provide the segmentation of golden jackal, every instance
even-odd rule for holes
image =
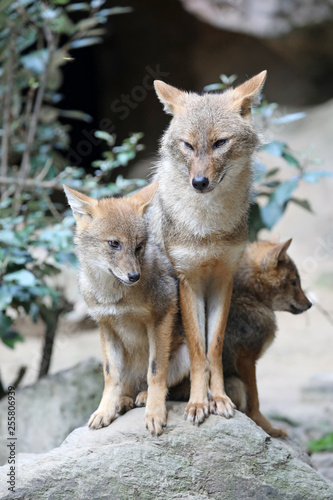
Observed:
[[[286,253],[292,239],[276,245],[268,241],[253,242],[247,246],[235,275],[234,285],[223,350],[223,366],[227,394],[231,397],[238,409],[244,412],[270,435],[274,437],[284,437],[287,433],[282,429],[276,428],[260,413],[256,377],[256,362],[274,340],[277,328],[274,311],[287,311],[293,314],[299,314],[309,309],[312,305],[302,290],[298,271],[293,261]]]
[[[258,134],[252,122],[251,107],[257,100],[266,76],[265,70],[236,88],[227,90],[221,94],[198,95],[181,91],[161,81],[154,81],[157,94],[167,112],[173,115],[170,125],[162,138],[160,156],[154,179],[159,182],[159,189],[148,211],[149,229],[155,240],[164,247],[179,279],[180,307],[187,340],[191,364],[191,393],[184,417],[194,423],[200,424],[210,411],[228,418],[234,414],[234,405],[224,391],[222,364],[222,349],[232,290],[233,276],[247,240],[247,227],[252,171],[251,163],[253,154],[260,142]]]
[[[66,194],[77,224],[75,239],[80,269],[79,274],[80,289],[87,303],[90,315],[99,323],[103,355],[104,391],[100,404],[89,420],[89,426],[94,429],[109,425],[118,416],[133,407],[136,395],[136,406],[146,405],[145,421],[150,433],[159,435],[166,424],[166,410],[165,401],[168,387],[179,383],[189,371],[189,360],[184,337],[178,317],[177,283],[170,262],[157,246],[152,243],[147,232],[144,214],[157,189],[157,183],[153,183],[130,197],[122,198],[109,198],[96,200],[64,186]]]

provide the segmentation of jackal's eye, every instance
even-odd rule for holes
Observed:
[[[221,147],[227,143],[228,139],[220,139],[216,141],[213,145],[213,149],[217,149]]]
[[[290,282],[291,285],[293,286],[297,286],[297,280],[295,279],[291,279]]]
[[[121,246],[119,242],[114,240],[110,240],[112,241],[108,241],[108,243],[113,249],[120,250],[121,248]]]
[[[143,247],[143,243],[141,243],[143,242],[139,243],[136,247],[135,251],[138,252],[140,252],[141,251]]]
[[[192,151],[194,151],[194,147],[189,143],[185,141],[184,140],[184,144],[186,148]]]

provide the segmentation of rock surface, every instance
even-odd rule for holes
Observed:
[[[328,452],[315,453],[311,456],[312,462],[316,468],[321,470],[322,474],[323,474],[333,482],[333,452],[330,452],[326,451]]]
[[[214,26],[228,30],[250,34],[260,37],[269,38],[278,37],[298,28],[314,25],[332,20],[333,15],[332,2],[329,0],[308,0],[304,3],[297,0],[290,0],[287,2],[282,2],[278,0],[240,0],[233,2],[224,2],[220,0],[182,0],[185,9],[200,19],[205,21]]]
[[[101,366],[97,360],[90,358],[80,363],[74,367],[43,378],[33,385],[16,390],[16,431],[18,452],[34,452],[39,453],[48,451],[60,445],[68,434],[74,429],[86,423],[91,413],[98,407],[103,389],[103,378]],[[5,397],[0,403],[0,464],[4,463],[7,459],[6,441],[7,437],[7,418],[8,404]]]
[[[144,408],[134,409],[121,417],[108,427],[94,432],[84,427],[75,430],[60,447],[42,455],[24,455],[19,462],[15,494],[7,491],[7,465],[0,468],[0,496],[3,500],[17,498],[28,500],[108,499],[117,500],[133,498],[149,500],[186,499],[204,500],[210,498],[222,500],[240,500],[273,498],[277,500],[299,499],[324,500],[333,498],[333,484],[301,459],[290,447],[290,441],[286,448],[281,441],[272,439],[243,414],[237,413],[235,418],[228,420],[212,415],[198,429],[182,419],[185,404],[169,402],[168,425],[163,435],[158,438],[151,437],[144,427]]]

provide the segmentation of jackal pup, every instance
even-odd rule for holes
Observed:
[[[154,179],[159,182],[158,192],[148,211],[149,229],[155,238],[165,249],[179,279],[180,307],[187,340],[191,364],[191,393],[184,417],[193,423],[199,424],[212,412],[228,418],[234,414],[234,405],[225,393],[221,360],[224,335],[229,309],[232,290],[233,276],[247,240],[247,224],[252,176],[252,155],[260,143],[259,136],[252,122],[251,107],[257,101],[266,76],[264,71],[236,88],[227,90],[223,93],[199,95],[181,91],[161,81],[154,82],[157,94],[167,112],[174,116],[161,141],[160,159],[157,165]]]
[[[256,377],[256,362],[263,354],[273,341],[277,330],[277,326],[274,311],[287,311],[293,314],[299,314],[309,309],[312,305],[305,295],[301,287],[300,279],[296,266],[290,257],[286,253],[292,240],[291,239],[283,243],[275,244],[268,241],[259,241],[251,243],[247,246],[235,275],[233,292],[225,337],[223,353],[223,363],[226,391],[236,405],[238,409],[244,412],[270,435],[274,437],[286,437],[286,432],[282,429],[276,428],[260,413]]]
[[[177,312],[177,284],[170,262],[157,246],[152,244],[148,237],[144,214],[157,189],[156,182],[125,198],[108,198],[96,200],[64,186],[67,197],[77,223],[75,239],[80,269],[79,274],[80,289],[88,306],[89,313],[99,324],[103,356],[104,392],[99,406],[90,419],[88,424],[93,430],[109,425],[116,417],[133,407],[135,395],[137,406],[146,403],[145,423],[151,433],[159,435],[166,424],[166,408],[167,380],[170,354],[172,359],[168,379],[170,386],[179,382],[189,369],[189,361],[180,365],[178,357],[186,358],[185,338],[180,334],[172,335]],[[138,393],[147,389],[148,378],[148,392]]]

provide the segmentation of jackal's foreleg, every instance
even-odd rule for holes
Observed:
[[[233,416],[235,406],[225,392],[223,378],[222,353],[225,331],[231,300],[233,281],[233,274],[221,266],[221,269],[216,269],[215,278],[210,287],[207,304],[207,322],[208,346],[207,357],[209,365],[210,375],[210,385],[209,389],[210,405],[210,412],[216,414],[229,418]]]
[[[128,396],[123,396],[123,382],[121,368],[123,361],[123,355],[122,348],[111,326],[107,324],[100,324],[100,334],[103,356],[104,389],[102,398],[98,408],[89,419],[88,426],[93,429],[98,429],[107,426],[115,419],[117,414],[121,414],[134,406],[132,398]]]
[[[149,346],[148,386],[145,417],[146,426],[151,433],[155,435],[160,435],[166,425],[167,413],[166,407],[167,385],[167,378],[169,366],[169,360],[174,320],[176,312],[176,306],[172,305],[167,313],[162,320],[157,321],[155,324],[148,328]]]
[[[208,394],[208,383],[209,375],[205,351],[205,345],[200,330],[197,305],[197,295],[191,285],[186,279],[182,279],[179,286],[181,315],[185,331],[191,364],[190,373],[191,385],[189,401],[185,411],[184,418],[195,424],[200,425],[209,414],[208,401],[207,392]]]

